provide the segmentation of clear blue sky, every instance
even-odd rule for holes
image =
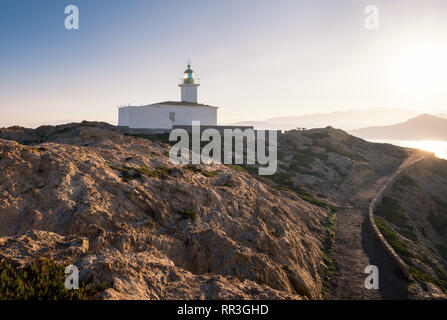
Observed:
[[[221,123],[243,120],[260,120],[271,117],[359,108],[382,107],[418,108],[425,111],[447,109],[446,70],[445,55],[447,47],[447,0],[314,0],[310,1],[288,0],[225,0],[166,1],[136,0],[0,0],[0,126],[16,124],[27,125],[60,121],[101,120],[116,124],[118,104],[142,105],[167,100],[178,100],[180,92],[177,84],[190,58],[202,85],[199,90],[199,102],[220,106],[219,119]],[[364,28],[365,6],[376,4],[380,10],[380,30],[370,32]],[[80,30],[67,31],[64,27],[65,5],[76,4],[80,12]]]

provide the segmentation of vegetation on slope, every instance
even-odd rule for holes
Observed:
[[[322,292],[322,297],[327,300],[331,298],[330,295],[330,282],[335,272],[335,241],[336,221],[334,212],[329,214],[326,220],[323,224],[326,230],[326,235],[324,240],[323,255],[323,261],[326,266],[322,276],[323,283]]]
[[[14,266],[10,259],[3,259],[0,263],[0,300],[82,300],[93,299],[97,293],[106,289],[106,285],[98,286],[87,285],[75,290],[67,290],[64,283],[65,276],[65,267],[48,259],[38,259],[32,262],[29,266],[23,267]]]
[[[390,196],[384,197],[382,203],[377,207],[375,220],[377,225],[387,241],[401,258],[408,264],[412,279],[422,287],[423,291],[428,290],[426,283],[432,283],[447,294],[447,273],[445,269],[445,265],[439,257],[447,261],[447,247],[433,241],[434,232],[428,233],[427,221],[440,238],[445,235],[447,227],[447,203],[433,195],[433,190],[429,190],[426,186],[426,171],[421,172],[415,171],[403,176],[397,181]],[[415,204],[408,201],[410,199],[417,202],[421,201],[426,209],[425,212],[414,208]],[[417,174],[422,174],[423,180],[416,181]],[[435,255],[438,250],[439,256]]]

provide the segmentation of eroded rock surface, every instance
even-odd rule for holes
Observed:
[[[50,257],[63,264],[75,264],[81,269],[81,280],[110,283],[110,288],[100,294],[103,298],[112,299],[317,299],[321,297],[323,262],[323,243],[326,231],[323,225],[329,210],[315,206],[288,192],[277,190],[244,172],[237,171],[219,164],[201,165],[197,171],[183,165],[172,164],[167,156],[168,146],[162,143],[120,134],[111,126],[98,123],[83,123],[52,127],[45,127],[34,130],[15,127],[0,130],[0,257],[10,257],[22,265],[37,257]]]

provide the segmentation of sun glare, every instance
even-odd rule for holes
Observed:
[[[411,96],[429,97],[432,98],[436,95],[444,91],[447,77],[447,46],[443,46],[438,44],[426,43],[421,43],[401,50],[392,63],[390,70],[390,77],[392,80],[394,88],[402,90],[404,94]]]
[[[444,141],[415,141],[411,143],[413,147],[418,149],[425,150],[430,152],[434,152],[436,156],[442,158],[446,159],[447,157],[447,143]]]

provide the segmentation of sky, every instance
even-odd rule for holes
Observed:
[[[223,124],[247,120],[262,120],[275,117],[381,107],[406,108],[430,112],[447,109],[447,0],[311,0],[225,0],[166,1],[160,0],[0,0],[0,126],[19,125],[31,126],[87,120],[104,121],[117,124],[117,105],[145,105],[162,101],[181,99],[178,85],[189,59],[200,82],[199,102],[219,106],[218,121]],[[79,10],[79,30],[65,30],[66,5],[76,5]],[[368,15],[364,10],[369,4],[379,8],[379,30],[369,30],[364,26]]]

